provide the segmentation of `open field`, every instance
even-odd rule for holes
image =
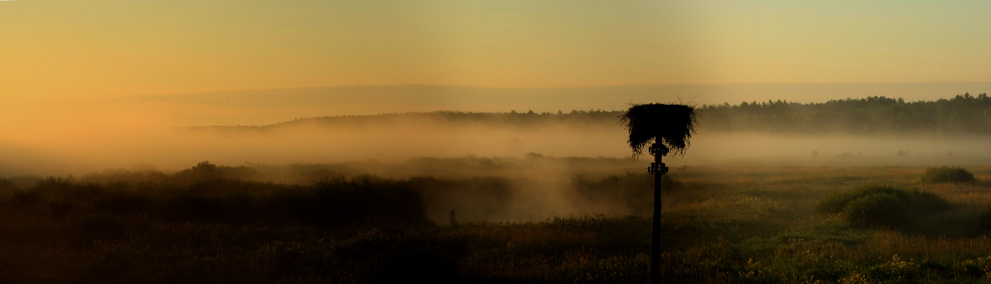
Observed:
[[[492,175],[455,174],[433,177],[404,173],[371,176],[347,171],[356,165],[224,166],[203,163],[179,173],[113,171],[72,178],[0,178],[0,278],[6,283],[64,283],[87,282],[122,283],[229,282],[256,283],[373,283],[400,280],[419,282],[454,280],[465,282],[645,283],[648,277],[650,221],[648,216],[651,176],[631,171],[643,163],[628,160],[508,159],[461,158],[412,161],[442,168],[452,165],[493,167]],[[702,166],[673,168],[664,194],[663,273],[668,282],[847,283],[981,282],[991,275],[991,243],[981,222],[982,211],[991,203],[991,167],[967,167],[978,179],[974,184],[922,183],[923,167],[794,167]],[[950,209],[914,220],[912,224],[894,229],[853,226],[841,215],[817,210],[818,204],[832,194],[878,184],[933,193],[949,201]],[[519,173],[548,161],[565,165],[564,178],[543,180]],[[506,216],[500,212],[544,204],[556,210],[532,210],[530,217]],[[450,224],[448,211],[460,203],[468,205],[458,211],[457,225]],[[564,199],[532,193],[553,186]]]
[[[989,1],[654,1],[264,1],[0,0],[0,277],[0,283],[900,283],[991,283],[991,70]]]

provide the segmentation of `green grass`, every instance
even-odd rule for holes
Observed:
[[[461,191],[470,192],[458,198],[513,199],[523,195],[526,178],[520,176],[387,178],[362,175],[322,179],[306,184],[282,184],[218,174],[231,169],[198,165],[198,169],[176,174],[100,174],[77,179],[62,178],[40,179],[29,187],[0,183],[0,272],[0,283],[217,283],[381,283],[385,282],[538,283],[647,283],[649,276],[650,218],[639,215],[570,215],[510,222],[462,221],[458,227],[438,225],[427,218],[437,200]],[[693,167],[673,170],[665,191],[661,258],[663,279],[671,283],[981,283],[991,276],[991,243],[984,224],[991,198],[983,183],[949,184],[918,183],[923,168],[815,168]],[[649,179],[635,173],[566,178],[556,185],[572,194],[613,205],[636,206],[650,189]],[[913,225],[898,229],[858,226],[843,215],[846,209],[870,202],[902,204],[909,208],[944,208],[911,219]],[[494,209],[511,203],[491,202]],[[864,201],[869,196],[887,201]]]

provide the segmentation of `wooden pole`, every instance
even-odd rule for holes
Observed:
[[[662,176],[659,172],[655,173],[654,192],[654,202],[652,226],[651,259],[651,284],[660,284],[660,246],[659,244],[661,219],[661,184]],[[658,152],[655,156],[655,163],[658,165],[662,165],[661,160],[661,156]]]
[[[667,154],[668,150],[665,146],[656,143],[651,146],[650,151],[655,156],[655,161],[651,166],[649,172],[655,176],[654,189],[654,203],[652,223],[651,261],[651,284],[660,284],[660,244],[661,216],[662,208],[661,197],[662,181],[663,175],[667,173],[668,169],[662,162],[662,157]]]

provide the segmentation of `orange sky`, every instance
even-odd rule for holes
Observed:
[[[991,39],[991,19],[982,13],[991,10],[987,1],[909,1],[798,3],[794,1],[498,1],[234,1],[22,0],[0,2],[0,97],[83,95],[94,96],[313,86],[397,84],[434,84],[503,87],[552,87],[663,84],[957,82],[988,81]]]
[[[469,111],[620,109],[637,102],[666,101],[702,104],[777,99],[807,102],[838,98],[882,95],[912,99],[928,99],[989,91],[991,57],[990,2],[984,1],[621,1],[560,0],[455,1],[191,0],[158,1],[112,0],[0,0],[0,157],[0,177],[4,168],[23,171],[31,164],[40,172],[56,172],[56,168],[87,170],[126,166],[131,162],[165,163],[152,157],[184,157],[170,160],[178,168],[227,152],[231,142],[220,137],[211,149],[195,152],[199,137],[168,137],[163,130],[178,126],[230,124],[271,124],[299,117],[447,109]],[[387,86],[285,89],[318,86],[405,85]],[[236,153],[225,156],[228,163],[249,159]],[[629,153],[616,145],[616,153]]]

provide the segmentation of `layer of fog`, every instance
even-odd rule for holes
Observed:
[[[336,163],[361,160],[402,161],[416,157],[522,157],[528,153],[559,157],[631,157],[631,152],[626,143],[625,129],[618,123],[610,125],[584,125],[490,126],[451,122],[398,120],[384,125],[341,125],[337,126],[305,125],[278,128],[265,131],[250,130],[224,130],[151,127],[146,128],[124,125],[104,126],[98,125],[61,128],[53,127],[50,132],[40,130],[0,142],[0,176],[25,175],[77,175],[110,168],[152,167],[164,171],[177,171],[205,160],[226,165],[257,163],[277,165],[299,163]],[[708,132],[702,124],[685,156],[669,156],[664,160],[673,165],[689,165],[766,162],[800,166],[846,165],[915,166],[953,164],[979,164],[991,162],[991,152],[986,151],[988,138],[933,137],[863,137],[844,135],[792,135]]]
[[[991,87],[991,83],[937,83],[929,84],[803,84],[781,85],[694,85],[516,89],[439,86],[356,86],[109,97],[82,97],[10,98],[0,108],[0,177],[25,174],[46,175],[80,174],[109,168],[152,167],[171,172],[205,160],[228,164],[265,163],[271,164],[333,162],[370,159],[397,160],[422,156],[453,157],[468,155],[518,157],[529,152],[555,156],[629,157],[624,131],[619,124],[592,127],[575,125],[522,129],[433,125],[428,122],[409,121],[388,125],[333,129],[321,128],[295,128],[266,133],[227,133],[185,132],[177,127],[220,125],[266,125],[304,117],[446,110],[489,112],[528,111],[549,112],[596,109],[619,110],[638,102],[678,102],[701,104],[777,99],[804,102],[878,95],[931,100],[969,91],[976,94]],[[828,135],[796,136],[726,133],[708,133],[703,124],[688,155],[668,158],[672,163],[691,164],[767,160],[804,165],[858,163],[909,165],[986,162],[982,139],[960,139],[922,135],[915,137],[875,138]],[[818,151],[819,159],[812,159],[812,151]],[[832,159],[842,155],[853,159]]]
[[[137,171],[154,170],[170,173],[189,168],[203,161],[230,166],[250,165],[355,164],[349,172],[329,171],[324,174],[352,176],[362,174],[401,179],[426,176],[455,179],[482,177],[497,177],[513,180],[513,199],[493,207],[488,200],[458,193],[427,197],[428,215],[441,223],[450,209],[458,209],[463,219],[510,220],[572,214],[628,214],[629,208],[574,198],[568,184],[578,176],[599,177],[608,175],[643,174],[650,158],[630,159],[632,152],[626,144],[627,132],[620,123],[579,124],[493,125],[431,119],[401,119],[379,124],[342,124],[338,125],[302,124],[269,128],[184,128],[196,121],[218,121],[217,117],[252,117],[258,106],[240,107],[220,103],[216,106],[163,101],[46,99],[20,103],[21,108],[6,106],[2,122],[6,135],[0,136],[0,178],[28,175],[41,176],[80,176],[109,169]],[[824,133],[816,135],[794,135],[709,131],[702,123],[686,154],[664,157],[669,167],[718,165],[746,167],[756,165],[818,167],[977,165],[991,163],[991,153],[985,149],[991,139],[984,137],[969,138],[922,135],[893,137],[859,136]],[[577,168],[557,158],[535,163],[532,157],[605,157],[611,164],[598,168],[587,165]],[[468,160],[476,166],[438,167],[430,159]],[[275,107],[259,116],[271,117],[294,112],[296,107]],[[277,177],[269,180],[275,182],[299,182],[288,177],[281,179]],[[518,165],[501,167],[500,163],[514,163]]]

